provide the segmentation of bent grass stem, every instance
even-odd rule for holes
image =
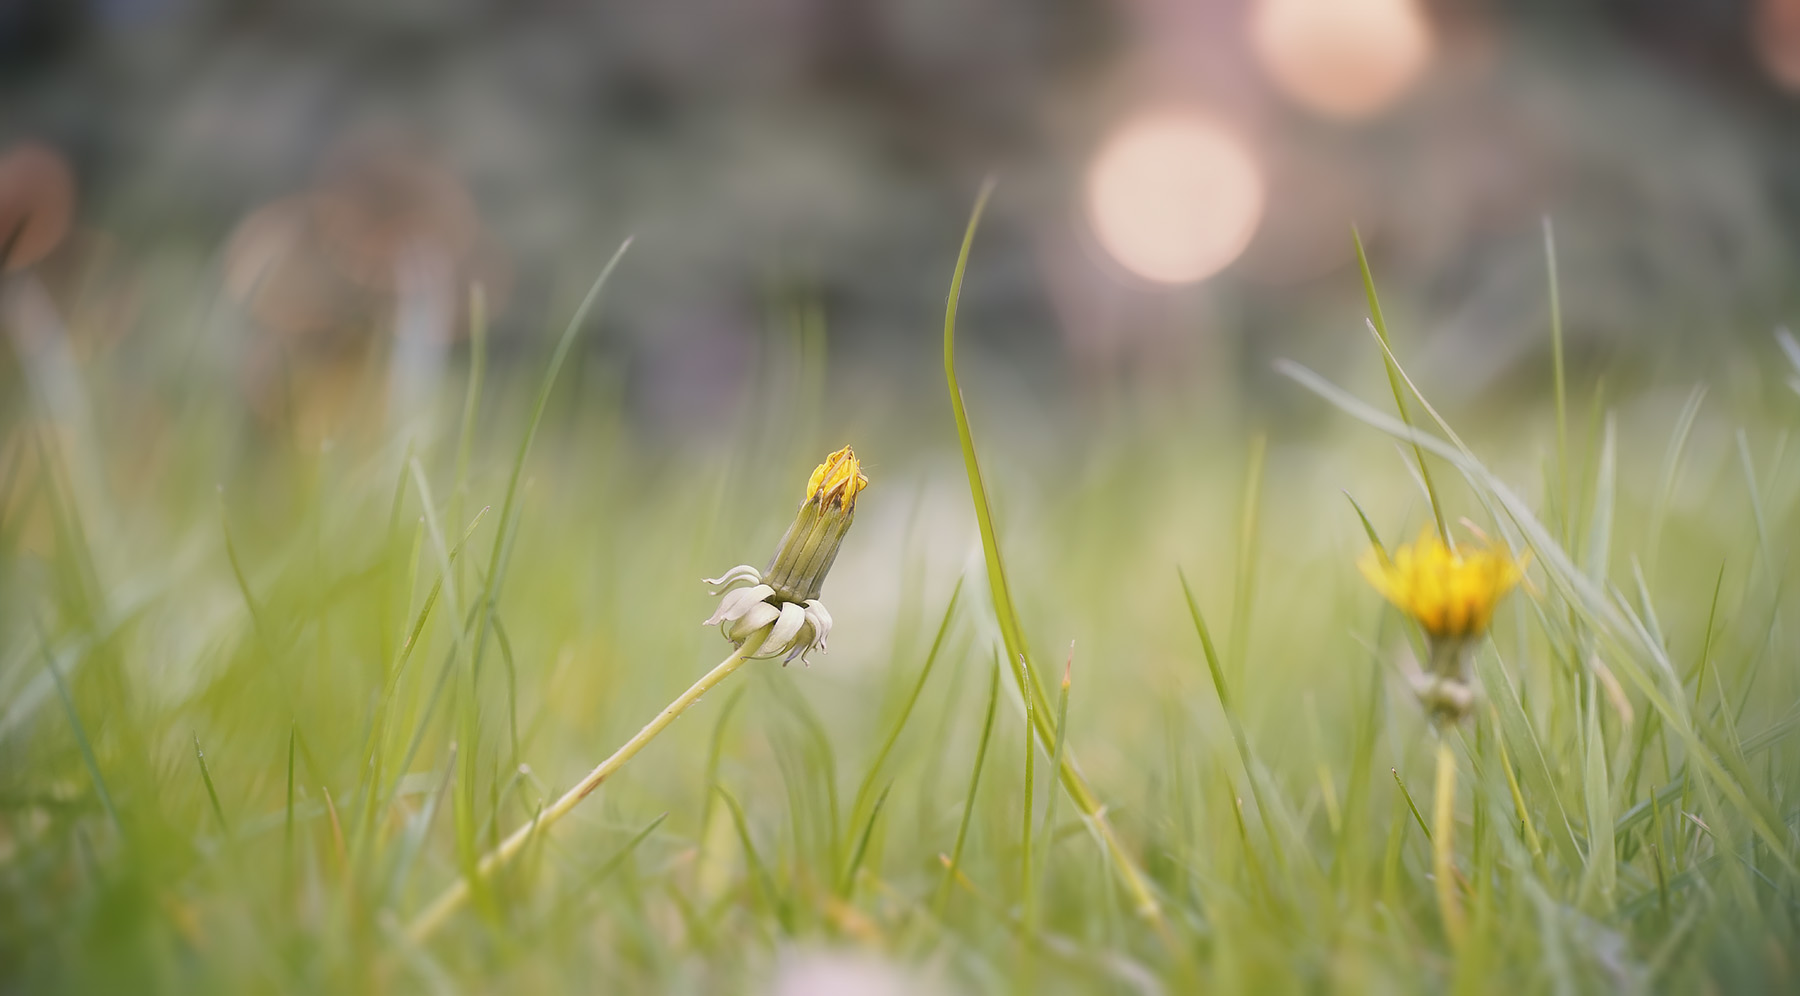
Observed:
[[[698,680],[666,707],[634,736],[537,817],[516,830],[477,863],[474,875],[461,877],[449,887],[418,916],[407,929],[406,936],[414,944],[423,943],[468,902],[471,892],[472,878],[485,880],[519,852],[537,834],[543,832],[573,809],[605,780],[621,768],[679,716],[753,656],[769,635],[769,627],[751,634],[733,653]]]

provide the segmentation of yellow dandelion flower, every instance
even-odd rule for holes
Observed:
[[[811,474],[801,506],[765,571],[747,564],[734,567],[719,578],[704,580],[724,596],[707,625],[719,625],[726,638],[741,645],[755,631],[771,628],[757,656],[804,660],[807,653],[824,650],[833,620],[818,596],[853,517],[857,495],[869,485],[854,451],[847,446],[829,455]]]
[[[806,497],[808,502],[818,499],[822,505],[833,503],[853,507],[856,495],[868,486],[868,477],[861,472],[860,462],[851,448],[847,446],[829,455],[813,472],[808,483]]]
[[[1414,543],[1398,548],[1390,559],[1374,548],[1361,559],[1358,566],[1371,585],[1389,601],[1416,620],[1435,641],[1464,640],[1480,636],[1488,627],[1498,602],[1523,578],[1524,562],[1513,558],[1506,548],[1490,545],[1453,551],[1428,527]]]

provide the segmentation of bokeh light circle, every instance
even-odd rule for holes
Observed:
[[[1323,116],[1344,120],[1364,119],[1386,107],[1409,87],[1429,64],[1434,44],[1431,29],[1416,0],[1257,0],[1250,22],[1251,43],[1263,67],[1283,93],[1302,106]]]
[[[1194,113],[1155,112],[1128,120],[1108,137],[1090,165],[1086,179],[1086,206],[1089,223],[1102,248],[1125,269],[1152,282],[1175,284],[1195,282],[1217,273],[1244,252],[1264,211],[1265,185],[1260,169],[1242,141],[1210,119]]]

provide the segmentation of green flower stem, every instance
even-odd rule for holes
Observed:
[[[634,736],[537,817],[515,831],[477,864],[475,876],[485,880],[519,852],[534,835],[544,831],[569,812],[611,775],[621,768],[679,716],[755,654],[769,635],[770,627],[764,627],[751,635],[727,658],[697,681],[666,707]],[[463,876],[450,886],[415,919],[406,931],[408,939],[415,944],[425,941],[469,900],[471,879]]]
[[[1453,859],[1454,807],[1457,776],[1456,760],[1448,740],[1439,737],[1437,753],[1437,766],[1431,841],[1433,853],[1433,871],[1440,912],[1446,934],[1454,947],[1460,948],[1466,933],[1466,921],[1457,892]]]

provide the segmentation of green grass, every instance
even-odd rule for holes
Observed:
[[[762,991],[794,965],[845,950],[950,991],[1781,991],[1798,985],[1800,726],[1795,559],[1800,489],[1787,438],[1800,415],[1778,342],[1747,346],[1772,377],[1761,394],[1686,382],[1603,389],[1562,358],[1560,315],[1545,323],[1544,394],[1447,408],[1406,365],[1417,338],[1381,317],[1369,275],[1374,335],[1361,365],[1327,377],[1285,362],[1291,420],[1256,433],[1225,425],[1185,395],[1045,429],[998,401],[978,351],[957,370],[954,288],[942,341],[948,381],[880,392],[826,362],[815,312],[776,332],[744,407],[710,436],[670,445],[631,427],[620,390],[591,370],[572,388],[580,336],[607,334],[592,293],[547,355],[491,361],[479,319],[464,363],[425,416],[390,431],[378,417],[347,420],[328,447],[297,424],[251,417],[229,372],[145,341],[83,362],[74,399],[12,368],[0,494],[0,991]],[[727,653],[699,578],[768,555],[819,456],[852,441],[874,478],[824,595],[838,626],[811,668],[757,661],[692,709],[568,817],[473,891],[472,903],[420,946],[403,939],[404,924]],[[1473,662],[1483,692],[1473,717],[1448,735],[1456,793],[1436,795],[1438,739],[1405,685],[1418,634],[1366,589],[1353,564],[1373,536],[1391,546],[1438,519],[1455,536],[1464,518],[1531,557],[1530,588],[1509,598]],[[1447,936],[1433,847],[1446,847],[1466,930]],[[1033,650],[1071,646],[1067,685]],[[361,377],[364,411],[380,412],[380,370]],[[983,265],[973,223],[955,277]]]

